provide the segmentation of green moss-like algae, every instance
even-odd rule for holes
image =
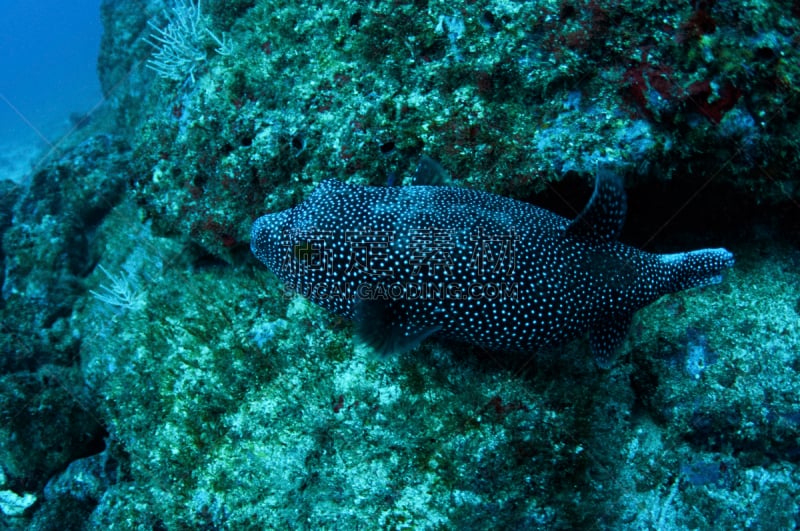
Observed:
[[[797,164],[797,59],[788,18],[764,9],[755,19],[746,5],[717,6],[709,14],[705,7],[631,7],[605,2],[490,2],[458,4],[380,2],[370,6],[332,2],[313,7],[293,2],[257,2],[234,21],[221,16],[214,28],[230,36],[231,51],[224,56],[211,52],[193,84],[159,81],[146,89],[148,114],[132,126],[138,155],[133,187],[161,232],[183,235],[214,255],[232,261],[231,251],[246,244],[250,220],[266,209],[284,208],[300,200],[317,182],[332,175],[362,183],[384,184],[392,174],[402,179],[421,152],[438,157],[458,181],[487,190],[524,197],[569,174],[590,174],[600,160],[624,168],[635,182],[689,175],[696,180],[726,180],[745,192],[756,191],[762,201],[775,202],[796,194],[792,169]],[[109,44],[108,60],[117,62],[119,50]],[[206,11],[221,14],[221,8],[213,3]]]
[[[228,36],[232,52],[221,56],[211,45],[193,83],[161,80],[144,67],[148,18],[166,21],[162,2],[105,2],[106,33],[99,68],[116,132],[133,148],[132,154],[105,137],[95,138],[97,149],[72,151],[25,190],[9,190],[14,216],[2,216],[3,250],[3,390],[2,490],[36,493],[38,501],[20,517],[0,516],[8,528],[82,521],[86,528],[372,528],[399,529],[718,528],[742,525],[765,529],[797,527],[798,385],[796,242],[765,226],[783,221],[797,196],[797,47],[791,43],[798,16],[791,5],[744,2],[701,7],[647,4],[631,8],[609,2],[418,2],[203,2],[212,30]],[[282,289],[247,253],[248,226],[255,216],[296,204],[327,176],[371,185],[403,179],[422,152],[439,159],[461,184],[524,198],[569,175],[588,176],[601,159],[625,170],[633,196],[647,188],[710,190],[709,212],[729,212],[718,191],[741,204],[732,227],[678,219],[665,228],[674,241],[728,246],[737,256],[737,267],[722,286],[665,298],[637,316],[619,363],[605,374],[594,369],[582,341],[548,353],[514,358],[434,341],[399,359],[376,359],[353,344],[350,325]],[[91,295],[112,283],[97,263],[132,291],[115,305]],[[663,219],[632,204],[633,226],[662,227]],[[130,186],[119,205],[120,182]]]

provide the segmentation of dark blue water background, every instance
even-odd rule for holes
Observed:
[[[101,102],[101,94],[96,71],[96,64],[102,30],[100,20],[100,0],[77,0],[69,2],[50,0],[34,2],[30,0],[0,0],[0,178],[22,180],[24,176],[72,126],[69,118],[71,113],[87,113]]]

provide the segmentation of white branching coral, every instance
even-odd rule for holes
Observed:
[[[111,273],[101,265],[97,266],[106,277],[110,284],[101,284],[98,291],[90,290],[94,298],[111,306],[117,308],[124,310],[136,310],[140,309],[144,306],[145,302],[144,294],[140,289],[136,276],[130,271],[125,271],[117,275]]]
[[[146,41],[158,50],[147,63],[148,67],[155,71],[162,77],[177,81],[183,81],[188,77],[194,82],[195,69],[207,59],[206,47],[209,37],[217,45],[216,52],[222,55],[230,55],[231,46],[224,34],[219,38],[208,26],[208,18],[202,14],[200,1],[196,5],[190,0],[176,0],[176,4],[171,10],[169,22],[164,28],[160,28],[152,21],[147,22],[153,31]]]

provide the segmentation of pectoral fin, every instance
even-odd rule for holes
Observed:
[[[410,323],[402,309],[400,301],[380,298],[373,300],[362,299],[355,303],[355,316],[356,335],[359,340],[370,347],[380,355],[400,354],[414,349],[426,339],[440,330],[440,325],[421,326]]]

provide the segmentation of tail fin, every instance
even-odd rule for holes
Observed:
[[[722,248],[715,249],[705,249],[682,253],[659,255],[660,262],[671,270],[663,292],[672,293],[687,289],[717,284],[721,282],[723,271],[734,265],[734,258],[732,253]]]

